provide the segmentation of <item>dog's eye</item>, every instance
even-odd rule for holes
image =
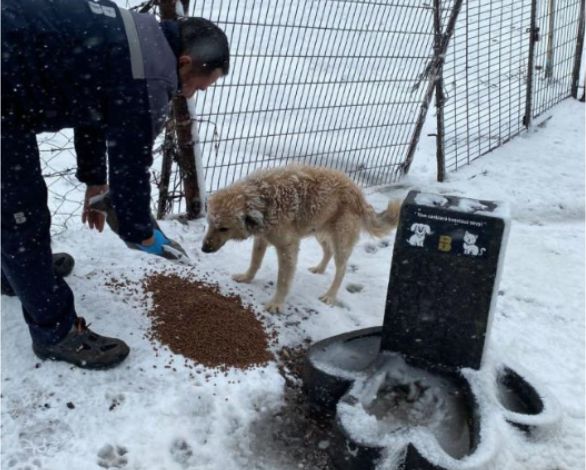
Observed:
[[[225,227],[222,227],[218,229],[218,231],[223,232],[227,232],[229,229]]]

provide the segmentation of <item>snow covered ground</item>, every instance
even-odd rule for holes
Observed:
[[[201,368],[198,374],[183,366],[184,360],[163,349],[156,355],[144,334],[150,325],[140,295],[126,290],[114,293],[104,285],[112,278],[141,279],[147,269],[176,269],[168,261],[128,250],[112,232],[94,233],[78,222],[54,239],[54,251],[68,251],[76,258],[76,267],[68,281],[76,295],[77,311],[91,322],[96,331],[125,339],[133,350],[122,366],[107,372],[88,372],[59,363],[41,362],[33,355],[18,299],[1,296],[1,467],[8,469],[41,469],[49,470],[117,468],[170,470],[191,469],[298,469],[297,462],[264,446],[261,437],[252,432],[255,422],[283,405],[284,380],[275,363],[248,371],[230,370],[227,374]],[[559,399],[563,415],[561,424],[552,435],[528,441],[511,429],[499,438],[502,447],[493,470],[576,470],[584,467],[584,212],[585,208],[584,149],[584,105],[569,99],[547,114],[552,118],[449,177],[446,183],[436,183],[433,138],[424,139],[409,177],[397,186],[369,190],[368,199],[378,210],[384,207],[389,197],[402,196],[410,189],[509,202],[512,209],[512,225],[487,357],[489,363],[519,364]],[[382,324],[394,236],[388,237],[389,245],[364,236],[354,250],[344,285],[359,284],[363,290],[354,293],[341,289],[341,306],[327,307],[317,299],[332,279],[333,265],[322,278],[306,271],[321,255],[318,243],[309,239],[302,244],[297,275],[288,300],[288,310],[279,316],[265,313],[260,306],[273,293],[266,283],[276,278],[276,256],[270,250],[256,279],[249,287],[233,283],[230,273],[243,271],[248,265],[251,241],[229,244],[216,254],[206,255],[199,251],[206,223],[198,220],[186,226],[174,221],[163,221],[163,229],[187,248],[197,267],[196,273],[206,273],[223,287],[233,289],[258,309],[259,317],[278,331],[278,344],[273,349],[300,344],[306,337],[314,341],[347,331]],[[163,367],[171,362],[176,370]]]

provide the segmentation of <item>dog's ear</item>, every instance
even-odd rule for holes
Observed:
[[[417,223],[413,223],[410,229],[411,231],[415,231],[416,229]]]
[[[263,227],[264,223],[264,219],[263,215],[260,211],[253,209],[244,214],[244,224],[246,228],[249,232],[253,234],[258,232]]]
[[[430,234],[431,233],[431,229],[430,226],[426,225],[425,228],[425,232],[426,234]]]

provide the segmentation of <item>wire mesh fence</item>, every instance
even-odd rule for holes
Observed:
[[[538,3],[538,8],[536,12],[536,25],[538,29],[538,39],[536,43],[533,76],[534,97],[533,102],[533,117],[537,117],[557,103],[571,95],[575,60],[576,54],[576,42],[580,21],[580,9],[583,0],[543,0]]]
[[[463,4],[451,42],[443,74],[446,97],[444,110],[445,124],[445,165],[448,170],[454,170],[498,147],[523,131],[531,118],[536,117],[571,95],[574,79],[574,70],[579,25],[581,0],[495,0],[488,2],[469,0]]]
[[[207,1],[197,2],[191,14],[210,18],[225,29],[231,41],[233,73],[208,93],[197,97],[196,104],[199,113],[201,146],[207,189],[215,190],[259,168],[297,162],[334,167],[342,170],[363,185],[372,185],[398,180],[425,88],[418,86],[418,77],[433,56],[433,10],[428,4],[406,0],[387,2],[351,0],[315,0],[306,2],[241,0],[235,4]]]
[[[455,169],[492,150],[522,130],[525,107],[527,65],[529,41],[527,37],[531,10],[530,2],[511,0],[485,2],[472,0],[463,3],[449,49],[443,75],[446,98],[444,110],[446,169]]]
[[[41,162],[41,170],[47,186],[49,202],[52,218],[52,234],[56,235],[63,232],[75,223],[77,218],[81,216],[85,186],[79,182],[75,176],[76,168],[76,161],[73,143],[73,133],[69,129],[60,132],[41,134],[37,136]]]
[[[445,97],[442,105],[443,131],[438,140],[444,147],[446,168],[454,170],[497,147],[525,129],[527,107],[534,118],[570,95],[576,72],[577,40],[584,0],[428,0],[311,0],[304,2],[285,0],[198,0],[188,14],[210,18],[226,31],[231,47],[231,73],[222,82],[196,97],[194,118],[199,128],[199,152],[206,191],[214,191],[258,169],[296,162],[333,167],[342,170],[364,187],[396,182],[405,172],[407,156],[416,148],[419,127],[429,105],[429,90],[441,83]],[[71,131],[39,136],[43,167],[50,193],[54,232],[64,231],[81,212],[83,189],[76,181]],[[177,150],[176,138],[172,125],[169,133],[155,142],[153,172],[153,212],[156,206],[162,173],[171,173],[166,211],[182,212],[182,189],[180,172],[171,161],[163,162],[162,153]],[[438,48],[438,33],[450,43],[445,56]],[[453,33],[445,30],[451,18],[456,19]],[[444,59],[443,69],[433,68]]]

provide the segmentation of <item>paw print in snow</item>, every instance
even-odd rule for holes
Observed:
[[[384,239],[380,241],[379,240],[378,247],[381,248],[386,248],[390,246],[391,244],[391,243],[388,239]]]
[[[189,467],[189,461],[193,455],[193,451],[191,447],[184,439],[179,438],[174,440],[171,446],[170,451],[172,458],[184,468]]]
[[[369,254],[373,254],[377,252],[378,250],[378,249],[374,244],[370,243],[366,243],[364,246],[364,248],[365,252]]]
[[[107,469],[112,468],[121,468],[125,467],[128,462],[128,458],[125,456],[128,451],[125,447],[121,446],[114,446],[107,444],[101,448],[98,453],[98,462],[97,462],[99,466]]]
[[[7,468],[11,470],[38,470],[42,469],[42,465],[40,460],[35,458],[32,462],[23,454],[21,455],[16,455],[12,457],[7,460]]]
[[[114,410],[118,407],[125,401],[125,397],[124,394],[118,393],[120,394],[112,394],[108,393],[106,394],[106,398],[110,403],[108,408],[110,412]]]
[[[346,290],[351,293],[357,293],[361,292],[364,288],[364,286],[360,284],[354,283],[350,283],[346,285]]]

